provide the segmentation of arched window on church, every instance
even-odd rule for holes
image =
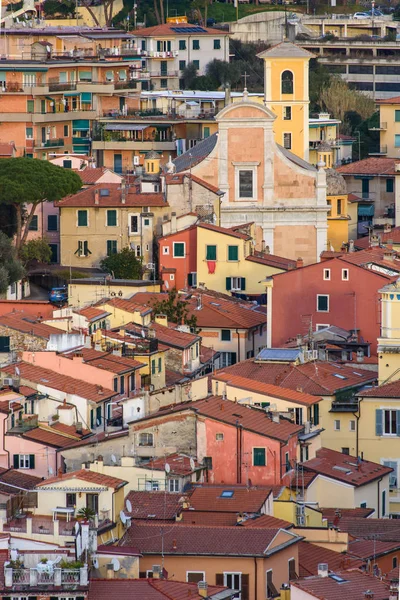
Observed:
[[[291,71],[287,70],[282,73],[281,80],[281,90],[282,94],[293,94],[293,74]]]

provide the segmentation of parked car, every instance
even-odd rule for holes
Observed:
[[[66,287],[60,287],[56,288],[52,288],[49,293],[49,301],[53,304],[61,305],[64,304],[68,302],[68,291]]]
[[[377,17],[383,16],[383,13],[379,10],[380,9],[374,8],[374,10],[368,11],[367,15]]]
[[[371,15],[366,12],[356,12],[353,16],[354,19],[367,19],[371,18]]]

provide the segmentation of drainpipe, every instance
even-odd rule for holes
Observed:
[[[241,359],[240,358],[240,339],[239,332],[238,328],[236,328],[236,332],[238,339],[238,344],[237,351],[238,349],[237,358],[237,362],[239,363]]]
[[[258,573],[257,568],[258,564],[257,563],[257,559],[258,558],[254,557],[254,598],[257,598],[258,577]]]
[[[352,413],[356,419],[356,455],[358,458],[359,454],[359,421],[361,417],[361,403],[363,399],[364,398],[359,398],[358,405],[358,413],[360,414],[354,413]]]
[[[377,503],[377,518],[379,518],[381,517],[380,496],[380,484],[382,480],[382,478],[381,477],[378,481],[378,486]]]

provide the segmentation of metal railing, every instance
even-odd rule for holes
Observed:
[[[380,147],[373,150],[368,153],[370,155],[382,155],[387,154],[387,146],[380,146]]]
[[[369,132],[370,131],[374,131],[385,130],[387,129],[387,122],[381,122],[379,125],[375,126],[368,127]]]
[[[61,581],[62,585],[79,584],[80,580],[80,570],[78,569],[72,569],[68,570],[64,569],[61,572]]]

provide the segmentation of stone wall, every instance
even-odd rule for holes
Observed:
[[[35,351],[46,350],[47,346],[47,340],[39,337],[21,332],[4,326],[0,325],[0,336],[10,336],[10,350],[26,350]]]

